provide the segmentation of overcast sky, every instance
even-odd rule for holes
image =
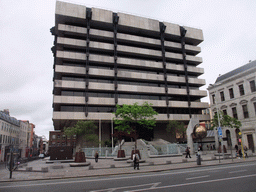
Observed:
[[[53,37],[50,32],[50,28],[54,26],[55,12],[55,0],[0,0],[0,110],[9,109],[11,116],[15,117],[20,120],[28,120],[36,125],[35,131],[38,136],[45,135],[48,139],[50,130],[54,130],[52,121],[53,57],[51,50],[53,43]],[[204,42],[199,45],[203,51],[198,56],[203,57],[203,63],[198,66],[204,68],[205,74],[199,77],[206,80],[206,85],[200,89],[206,90],[209,84],[213,84],[220,73],[224,74],[249,62],[256,59],[256,0],[156,0],[74,0],[66,2],[85,5],[91,7],[106,9],[117,12],[121,12],[141,16],[191,27],[199,28],[203,30]],[[201,100],[208,102],[208,97]]]

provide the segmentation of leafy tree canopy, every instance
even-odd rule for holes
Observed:
[[[114,127],[119,131],[125,132],[129,134],[133,132],[136,132],[137,125],[143,126],[149,128],[147,129],[151,129],[155,126],[156,120],[155,115],[159,114],[152,108],[152,104],[147,104],[149,103],[145,102],[141,105],[138,105],[138,103],[134,103],[133,105],[129,105],[125,104],[121,106],[120,105],[116,105],[117,109],[115,113],[113,113],[117,116],[114,119],[114,123],[118,126]]]
[[[92,141],[92,142],[97,141],[98,137],[95,133],[95,129],[97,129],[97,128],[93,121],[79,121],[72,127],[65,127],[64,129],[64,133],[69,136],[77,135],[75,136],[79,137],[83,137],[84,140],[89,142]]]
[[[230,115],[225,115],[222,111],[218,111],[219,115],[220,126],[223,127],[238,128],[238,130],[241,126],[241,122],[235,118],[228,116]],[[218,116],[216,112],[214,116],[214,117],[211,121],[211,129],[214,129],[219,127],[218,120]]]
[[[167,125],[166,131],[172,134],[172,135],[176,135],[176,133],[180,134],[181,136],[186,130],[186,128],[184,123],[183,122],[175,121],[177,120],[173,120],[168,122],[170,123]]]

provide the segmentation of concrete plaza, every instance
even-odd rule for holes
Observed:
[[[54,161],[54,163],[47,163],[47,158],[28,162],[26,166],[21,166],[16,170],[12,173],[12,179],[9,178],[10,172],[5,168],[1,170],[0,175],[0,182],[33,180],[50,179],[72,178],[77,177],[102,176],[122,174],[142,173],[162,171],[178,169],[183,169],[201,166],[210,166],[224,164],[239,163],[243,162],[256,161],[256,156],[251,156],[247,158],[222,159],[222,156],[219,163],[219,157],[213,158],[213,154],[202,154],[202,160],[201,165],[197,165],[197,159],[196,155],[192,155],[191,158],[185,158],[185,156],[167,157],[163,157],[151,158],[145,159],[145,163],[140,163],[140,170],[134,170],[132,164],[127,162],[127,160],[123,161],[116,161],[111,158],[100,158],[97,164],[93,158],[87,158],[86,161],[90,163],[90,166],[76,167],[70,167],[69,162],[63,163],[60,161]],[[45,172],[41,171],[45,169]]]

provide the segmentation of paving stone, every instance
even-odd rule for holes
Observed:
[[[34,169],[31,167],[26,167],[26,171],[32,171]]]
[[[97,176],[119,174],[130,173],[135,170],[133,170],[133,163],[127,163],[127,161],[114,161],[114,159],[102,159],[97,163],[95,163],[94,159],[89,159],[88,162],[90,162],[89,170],[88,172],[88,167],[70,167],[69,164],[63,163],[65,164],[54,164],[50,165],[45,163],[47,162],[40,160],[36,160],[28,163],[27,169],[33,171],[26,171],[25,167],[22,169],[13,172],[13,178],[15,178],[15,181],[24,180],[46,179],[57,178],[91,176]],[[172,157],[150,158],[146,159],[147,163],[141,165],[141,169],[139,171],[144,173],[152,171],[160,171],[185,168],[196,167],[198,166],[196,162],[196,156],[192,154],[192,158],[186,159],[188,161],[186,163],[182,163],[182,160],[185,159],[184,156],[176,157]],[[217,165],[224,164],[244,162],[256,161],[256,156],[250,157],[245,159],[233,159],[233,161],[230,159],[222,159],[220,164],[218,158],[216,160],[212,160],[212,154],[202,155],[204,160],[201,166]],[[0,171],[0,182],[6,181],[10,181],[9,176],[9,171],[5,168]],[[60,169],[51,169],[51,166],[55,165],[64,167]],[[42,172],[42,168],[48,168],[48,172]],[[111,166],[115,166],[115,168],[110,168]],[[168,164],[169,161],[172,164]]]

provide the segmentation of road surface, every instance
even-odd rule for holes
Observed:
[[[30,192],[34,191],[41,192],[49,192],[88,191],[101,192],[114,191],[112,192],[129,191],[139,191],[162,192],[166,191],[178,192],[185,191],[194,192],[192,191],[201,192],[212,192],[210,191],[226,192],[230,191],[235,192],[249,192],[256,191],[256,162],[249,162],[247,163],[243,163],[202,167],[174,170],[162,172],[155,172],[140,174],[138,170],[134,171],[132,167],[130,172],[136,172],[136,174],[111,176],[105,177],[90,177],[66,179],[46,180],[15,182],[4,182],[0,183],[0,191],[8,192],[9,191]]]

